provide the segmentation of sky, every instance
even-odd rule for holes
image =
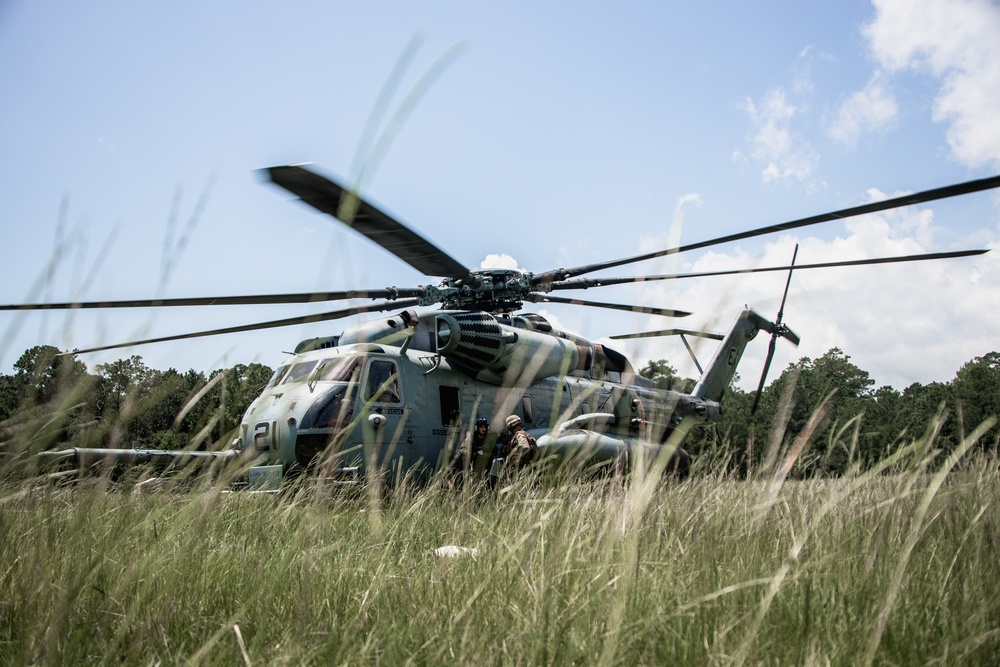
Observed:
[[[470,267],[511,264],[532,272],[615,259],[1000,173],[1000,6],[987,0],[879,0],[874,2],[538,3],[243,1],[146,3],[7,0],[0,4],[0,223],[3,231],[0,303],[279,293],[436,284],[376,245],[259,178],[261,167],[302,162],[359,189],[365,197]],[[783,319],[802,338],[799,347],[779,341],[770,377],[802,357],[814,359],[837,347],[882,387],[949,381],[962,364],[1000,348],[1000,194],[994,190],[621,267],[597,275],[621,276],[789,264],[796,243],[799,264],[985,247],[993,251],[978,257],[928,263],[795,272]],[[684,309],[695,313],[682,320],[563,305],[531,307],[567,330],[621,350],[639,367],[650,359],[667,359],[686,377],[698,372],[678,338],[609,341],[609,335],[674,327],[726,330],[745,304],[774,319],[787,276],[773,273],[620,286],[559,295]],[[0,314],[0,373],[9,373],[24,350],[39,343],[72,349],[322,312],[343,304]],[[137,353],[151,368],[205,371],[251,361],[277,366],[300,339],[335,334],[367,315],[346,320],[81,355],[88,368]],[[768,344],[763,334],[749,346],[739,369],[741,387],[755,388]],[[698,340],[697,357],[707,363],[716,342]]]

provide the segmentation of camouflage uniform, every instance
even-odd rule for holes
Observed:
[[[511,451],[508,460],[508,465],[517,468],[523,467],[530,463],[535,457],[537,453],[537,445],[534,438],[522,429],[514,432],[511,439]]]

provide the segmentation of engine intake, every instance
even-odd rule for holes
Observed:
[[[505,330],[493,316],[486,312],[474,311],[461,313],[437,315],[436,320],[436,342],[437,352],[450,359],[458,360],[463,365],[477,372],[494,366],[502,357],[506,346],[517,341],[517,332]]]
[[[436,315],[436,351],[449,360],[452,364],[479,379],[498,384],[520,380],[532,381],[538,378],[581,370],[580,363],[590,363],[591,355],[581,351],[576,342],[538,331],[519,329],[503,325],[491,314],[479,311],[440,314]]]

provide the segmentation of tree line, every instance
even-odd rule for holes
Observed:
[[[763,391],[756,412],[750,412],[755,394],[732,385],[723,399],[722,422],[692,431],[685,446],[693,456],[715,461],[737,473],[747,473],[807,429],[811,435],[808,452],[797,460],[795,474],[842,473],[855,461],[866,467],[934,429],[934,446],[947,453],[988,418],[1000,415],[1000,352],[992,352],[965,363],[949,382],[915,383],[900,392],[890,386],[875,387],[875,381],[837,347],[816,359],[805,357],[790,365]],[[229,445],[236,436],[242,415],[270,379],[273,369],[258,363],[241,364],[206,375],[199,371],[158,370],[147,367],[139,354],[96,366],[92,373],[74,356],[47,344],[28,348],[15,363],[13,375],[0,374],[0,442],[4,451],[36,451],[64,447],[141,447],[160,449],[218,449]],[[661,387],[690,393],[696,381],[680,377],[667,360],[652,360],[638,372]],[[976,446],[983,452],[997,453],[1000,427],[993,425]]]
[[[768,457],[787,449],[794,438],[809,428],[809,446],[796,462],[793,475],[843,474],[853,462],[866,468],[915,440],[926,440],[943,453],[951,452],[969,433],[992,417],[1000,416],[1000,353],[994,351],[966,362],[949,382],[914,383],[900,391],[890,386],[875,387],[875,381],[839,348],[833,348],[817,359],[804,357],[791,364],[762,392],[756,412],[751,412],[755,391],[745,392],[733,385],[722,399],[722,421],[693,433],[684,445],[696,460],[699,455],[713,457],[732,471],[743,474],[763,465]],[[658,387],[690,392],[696,381],[678,377],[675,369],[666,360],[650,361],[639,373],[657,382]],[[994,425],[977,441],[977,451],[997,455],[1000,426]]]
[[[55,346],[41,345],[26,350],[13,366],[14,374],[0,374],[0,442],[6,442],[5,450],[36,451],[64,447],[89,447],[128,448],[140,443],[143,448],[168,449],[217,449],[229,445],[235,437],[243,414],[271,377],[272,369],[259,363],[241,364],[208,374],[193,370],[181,372],[173,368],[164,371],[148,368],[139,354],[96,366],[93,373],[72,354],[63,354]]]

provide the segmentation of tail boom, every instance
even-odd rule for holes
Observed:
[[[694,397],[710,401],[720,401],[723,394],[730,384],[747,345],[761,329],[768,331],[774,329],[774,324],[750,308],[744,308],[726,335],[708,366],[692,391]]]

